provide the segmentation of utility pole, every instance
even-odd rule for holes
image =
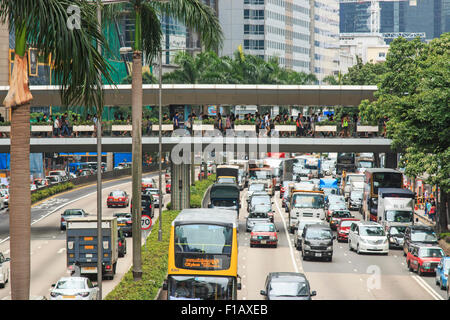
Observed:
[[[102,135],[102,115],[103,105],[99,106],[96,106],[97,110],[97,123],[95,124],[97,127],[97,280],[99,292],[98,300],[102,300],[102,269],[103,255],[102,232],[102,147],[101,143]],[[102,32],[101,7],[101,0],[98,0],[97,5],[98,30],[100,34]],[[97,46],[98,51],[101,55],[101,45],[98,41]],[[103,99],[101,99],[101,103],[103,104]],[[100,72],[98,77],[101,77]],[[101,88],[98,90],[102,90]]]

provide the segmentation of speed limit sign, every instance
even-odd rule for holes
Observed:
[[[144,230],[148,230],[151,226],[152,225],[152,221],[150,217],[146,215],[142,215],[141,220],[141,229]]]

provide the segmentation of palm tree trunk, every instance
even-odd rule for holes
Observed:
[[[133,237],[133,278],[135,281],[140,280],[142,276],[141,245],[141,191],[142,169],[142,83],[142,53],[139,51],[135,51],[133,57],[132,84],[132,169],[132,209],[133,229],[132,233]]]
[[[30,175],[30,161],[29,157],[30,151],[30,105],[27,104],[12,108],[11,129],[11,162],[10,201],[9,206],[10,226],[11,274],[11,294],[12,300],[28,300],[30,288],[30,249],[31,227],[31,216],[30,212],[31,208]]]

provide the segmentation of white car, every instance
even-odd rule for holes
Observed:
[[[64,277],[59,279],[57,283],[52,285],[53,289],[50,294],[50,300],[98,300],[99,291],[98,287],[91,282],[88,278],[84,277]]]
[[[385,255],[389,254],[389,242],[386,234],[381,224],[375,222],[367,221],[359,221],[361,222],[356,222],[351,225],[348,237],[349,249],[350,251],[355,250],[359,254],[364,252],[367,253],[381,253]]]
[[[0,189],[0,197],[3,201],[4,206],[7,207],[9,206],[9,189]]]
[[[5,258],[3,254],[1,252],[0,255],[0,288],[4,288],[6,283],[8,282],[9,278],[10,262],[10,258]]]

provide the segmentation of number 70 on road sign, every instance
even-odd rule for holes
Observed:
[[[147,215],[142,215],[141,220],[141,229],[143,230],[147,230],[151,227],[152,223],[152,219]]]

